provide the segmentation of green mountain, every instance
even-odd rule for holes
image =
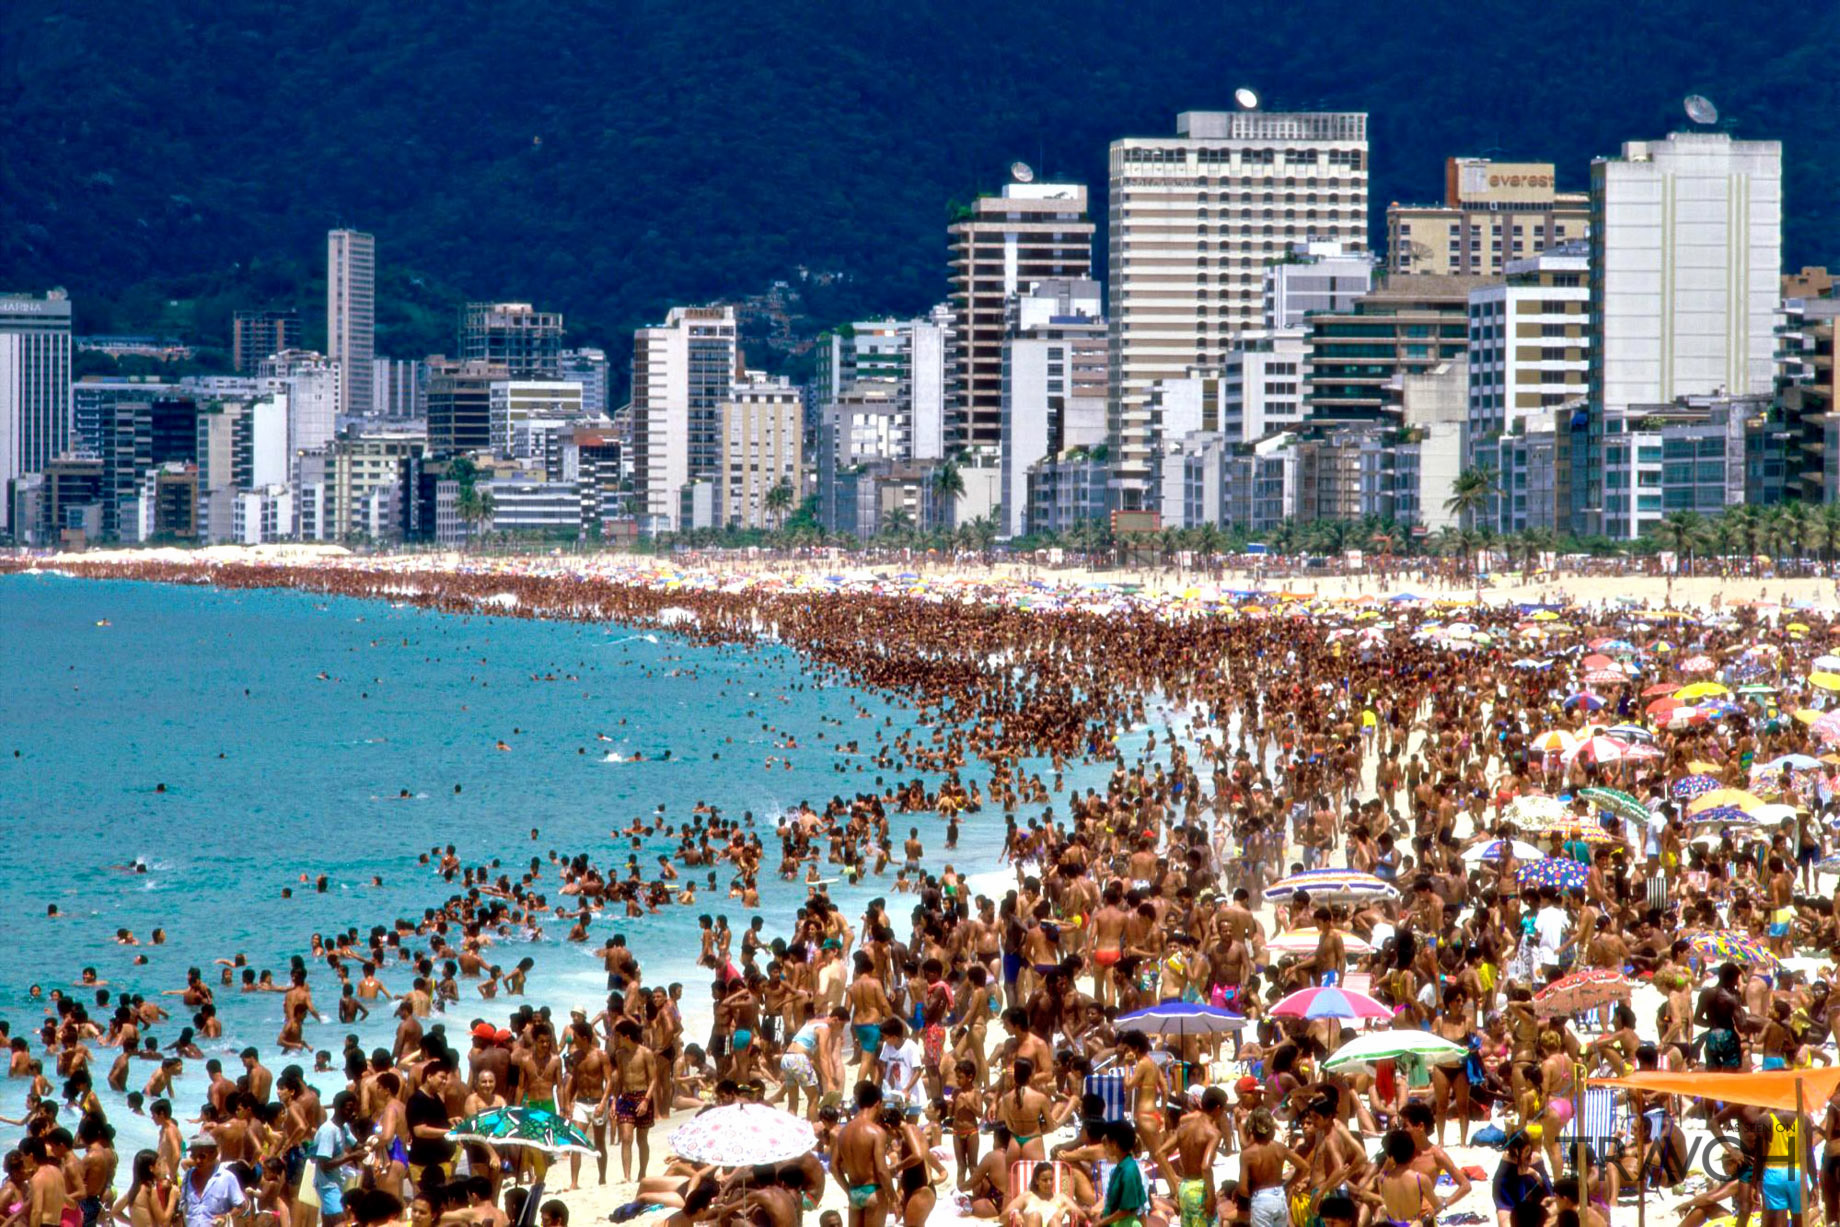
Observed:
[[[462,297],[528,298],[569,314],[572,337],[624,352],[622,333],[675,303],[759,292],[801,267],[845,274],[810,311],[917,310],[942,297],[948,207],[997,185],[1014,158],[1104,187],[1107,142],[1118,135],[1171,133],[1177,110],[1229,106],[1233,86],[1254,85],[1273,109],[1346,108],[1370,111],[1376,233],[1387,201],[1435,199],[1447,154],[1557,160],[1562,187],[1584,187],[1591,157],[1681,125],[1680,96],[1694,90],[1715,98],[1738,136],[1785,142],[1788,264],[1828,260],[1840,205],[1826,178],[1840,160],[1835,81],[1825,53],[1840,40],[1840,5],[1805,6],[1761,18],[1743,6],[1702,0],[1519,3],[1431,0],[1408,5],[1253,1],[1219,6],[1083,0],[1024,6],[941,0],[849,4],[820,0],[718,5],[701,0],[457,0],[431,5],[322,0],[222,0],[145,6],[120,0],[21,0],[0,10],[0,287],[70,287],[85,331],[168,327],[220,341],[234,307],[294,303],[319,328],[325,229],[347,223],[376,233],[384,281],[382,352],[451,348],[451,306]]]

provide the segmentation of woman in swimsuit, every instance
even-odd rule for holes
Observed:
[[[1033,1062],[1026,1058],[1019,1058],[1012,1065],[1012,1089],[999,1096],[996,1114],[998,1119],[1008,1127],[1020,1152],[1017,1158],[1046,1159],[1043,1137],[1048,1128],[1047,1111],[1050,1103],[1046,1095],[1034,1089],[1031,1084],[1035,1072]]]
[[[1446,1122],[1453,1113],[1459,1123],[1459,1145],[1467,1145],[1470,1111],[1470,1090],[1473,1077],[1479,1079],[1481,1063],[1476,1051],[1476,1036],[1469,1023],[1472,1013],[1468,1006],[1468,999],[1460,987],[1451,984],[1444,992],[1443,1009],[1434,1020],[1432,1029],[1435,1034],[1471,1050],[1461,1067],[1435,1067],[1432,1072],[1438,1145],[1443,1146]]]
[[[900,1108],[883,1109],[882,1124],[891,1136],[890,1168],[896,1178],[899,1190],[900,1221],[908,1227],[925,1227],[927,1219],[936,1204],[935,1181],[944,1175],[916,1124],[908,1122]]]

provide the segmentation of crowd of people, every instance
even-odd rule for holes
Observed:
[[[1829,622],[1814,614],[1433,606],[1408,600],[1310,609],[1273,600],[1177,615],[1148,603],[1060,610],[876,595],[662,590],[545,572],[480,574],[109,562],[76,574],[409,600],[439,610],[618,622],[716,645],[777,640],[803,653],[815,677],[879,690],[914,708],[910,727],[878,729],[865,753],[892,781],[762,825],[706,807],[666,829],[677,852],[654,869],[605,850],[555,851],[518,873],[442,846],[423,858],[448,893],[419,917],[323,937],[268,980],[285,994],[278,1074],[249,1046],[227,1073],[211,996],[255,968],[194,969],[175,994],[192,1026],[176,1041],[162,1000],[54,994],[42,1019],[5,1033],[13,1077],[35,1080],[21,1140],[6,1156],[3,1225],[206,1227],[234,1211],[296,1222],[506,1223],[528,1182],[620,1178],[635,1187],[629,1214],[794,1227],[837,1181],[855,1227],[956,1215],[1022,1227],[1422,1223],[1469,1210],[1472,1185],[1502,1227],[1603,1227],[1627,1194],[1682,1185],[1690,1131],[1730,1131],[1744,1170],[1694,1197],[1689,1227],[1727,1212],[1778,1222],[1802,1212],[1799,1168],[1815,1163],[1829,1222],[1840,1209],[1840,1101],[1795,1113],[1624,1091],[1622,1136],[1566,1142],[1585,1079],[1637,1070],[1766,1070],[1831,1064],[1840,1011],[1829,1007],[1840,892],[1819,893],[1840,779],[1840,757],[1825,756]],[[659,1123],[754,1099],[810,1120],[817,1148],[788,1163],[724,1170],[653,1152]],[[600,950],[608,979],[605,1005],[570,1011],[529,1003],[493,948],[544,923]],[[682,875],[707,877],[699,956],[707,987],[656,983],[617,929]],[[591,1141],[554,1169],[542,1147],[449,1136],[460,1123],[509,1105],[556,1113]],[[967,822],[1001,822],[1013,886],[992,898],[925,851]],[[1430,1032],[1464,1051],[1460,1063],[1324,1067],[1360,1027]],[[343,1023],[387,1000],[400,1019],[391,1048],[320,1048],[316,984]],[[1577,1013],[1543,1009],[1541,990],[1587,968],[1620,977],[1657,1004],[1644,1018],[1629,995]],[[1288,994],[1325,985],[1363,990],[1387,1009],[1384,1023],[1273,1013]],[[730,925],[708,895],[756,907],[761,868],[812,884],[796,915]],[[1132,1014],[1169,1003],[1207,1004],[1242,1021],[1221,1036],[1163,1038]],[[821,886],[827,864],[856,883],[892,878],[890,892],[847,917]],[[160,1142],[119,1167],[110,1116],[145,1110]],[[173,1105],[171,1063],[204,1058],[212,1079],[206,1103]],[[1333,866],[1361,876],[1359,890],[1286,888],[1286,876]],[[1451,1141],[1501,1147],[1494,1173],[1452,1159]],[[684,993],[707,993],[711,1030],[687,1034]],[[1109,763],[1105,787],[1068,788],[1070,766]],[[1696,683],[1717,699],[1703,708],[1668,696]],[[1709,818],[1696,799],[1717,789],[1734,795]],[[98,1088],[95,1050],[118,1053]]]

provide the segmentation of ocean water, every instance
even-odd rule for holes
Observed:
[[[284,983],[291,955],[308,956],[311,936],[417,917],[458,890],[417,857],[452,842],[465,865],[498,860],[513,879],[537,856],[552,905],[563,897],[549,853],[586,851],[603,866],[635,852],[648,872],[668,843],[655,835],[636,850],[610,832],[664,804],[667,820],[686,822],[698,800],[761,820],[769,874],[778,865],[772,818],[786,808],[874,787],[878,774],[867,756],[835,755],[826,747],[855,738],[871,753],[877,728],[892,738],[913,713],[860,689],[821,685],[787,649],[697,649],[666,633],[636,634],[626,628],[447,614],[281,591],[241,592],[23,575],[0,577],[0,926],[0,1016],[29,1036],[47,1012],[30,987],[80,994],[100,1023],[111,1013],[75,982],[92,965],[114,993],[179,990],[195,965],[214,987],[225,1036],[202,1046],[236,1076],[235,1053],[254,1043],[271,1069],[305,1059],[280,1055],[281,995],[220,988],[212,961],[242,955]],[[698,913],[726,913],[738,937],[752,914],[726,895],[731,870],[721,865],[718,890],[656,917],[597,919],[586,946],[564,944],[559,923],[528,950],[501,943],[493,957],[508,968],[527,952],[536,959],[527,998],[556,1011],[604,1004],[604,973],[591,950],[625,932],[649,983],[683,982],[690,1036],[707,1034],[708,973],[696,967]],[[895,844],[917,825],[933,868],[948,863],[1001,892],[1002,811],[989,807],[962,822],[959,849],[946,854],[942,818],[890,815]],[[386,1002],[353,1028],[336,1022],[337,980],[309,959],[310,983],[327,1024],[307,1023],[307,1042],[337,1054],[347,1033],[387,1047],[395,1025]],[[153,1131],[101,1084],[115,1052],[95,1050],[91,1066],[124,1150],[149,1143]],[[768,876],[761,882],[767,933],[784,933],[806,888]],[[502,1022],[512,1006],[485,1002],[462,980],[463,1002],[445,1020],[457,1043],[475,1016]],[[880,893],[903,915],[889,877],[831,891],[852,921]],[[172,1100],[186,1117],[203,1098],[203,1062],[189,1061]],[[0,1115],[19,1115],[24,1082],[0,1079]],[[191,1015],[168,996],[172,1019],[151,1031],[165,1046]],[[413,973],[404,964],[379,973],[393,991],[405,990]],[[127,1085],[140,1089],[153,1063],[134,1061]],[[341,1080],[327,1073],[310,1079],[329,1093]],[[1101,777],[1070,771],[1069,788]],[[604,762],[640,750],[645,762]],[[144,944],[117,945],[123,927]]]

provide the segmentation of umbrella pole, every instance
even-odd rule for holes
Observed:
[[[1576,1147],[1574,1161],[1579,1181],[1582,1203],[1588,1205],[1589,1198],[1586,1157],[1587,1141],[1585,1135],[1583,1112],[1583,1096],[1586,1073],[1585,1064],[1581,1061],[1575,1062],[1572,1124],[1575,1133]]]
[[[1800,1076],[1795,1080],[1796,1098],[1796,1126],[1793,1140],[1794,1150],[1792,1160],[1797,1169],[1798,1191],[1803,1204],[1803,1212],[1796,1218],[1807,1223],[1809,1213],[1813,1206],[1809,1166],[1804,1160],[1804,1154],[1807,1149],[1805,1139],[1811,1134],[1805,1122],[1804,1109],[1804,1083]]]

